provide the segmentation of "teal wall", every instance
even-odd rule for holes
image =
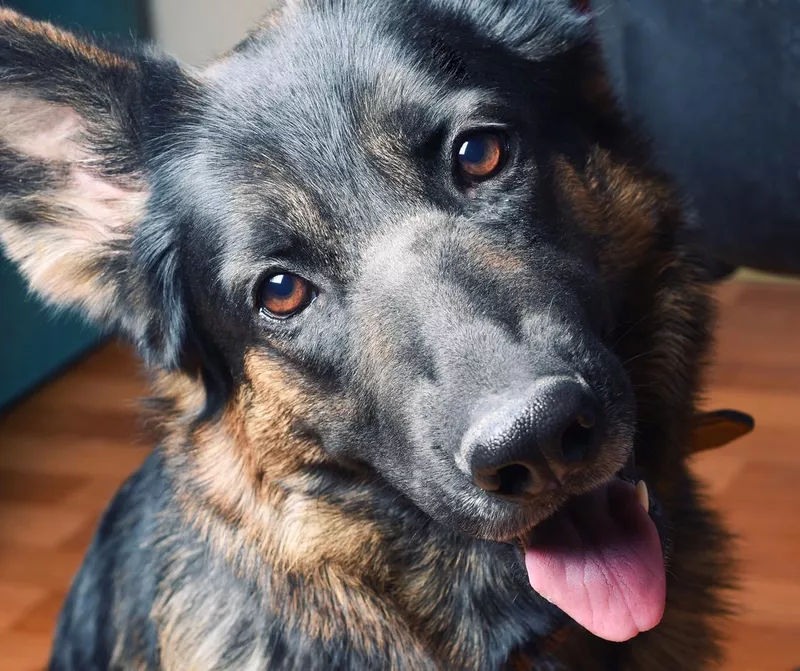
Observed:
[[[0,410],[47,379],[98,342],[99,334],[85,325],[79,317],[64,313],[56,315],[36,299],[28,295],[22,280],[14,267],[5,258],[0,258],[0,312],[2,325],[0,329]]]
[[[59,371],[99,342],[101,335],[85,324],[77,315],[65,313],[56,314],[28,294],[16,270],[8,260],[0,256],[0,411]],[[143,4],[140,0],[17,0],[3,3],[36,19],[46,19],[65,27],[126,39],[132,35],[142,35],[146,32]]]
[[[143,10],[144,3],[139,0],[12,0],[14,1],[1,3],[35,18],[47,20],[66,28],[79,28],[83,30],[118,36],[141,35],[143,31],[145,14]]]

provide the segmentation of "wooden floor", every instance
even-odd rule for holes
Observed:
[[[112,344],[81,363],[0,419],[0,671],[32,671],[45,665],[57,611],[103,507],[124,478],[143,461],[148,448],[136,421],[136,399],[145,392],[128,350]],[[800,665],[800,385],[800,286],[735,282],[721,287],[720,298],[723,306],[717,361],[713,371],[708,407],[737,407],[757,416],[757,432],[718,452],[699,456],[695,465],[733,529],[739,534],[742,571],[741,615],[730,626],[729,662],[723,667],[731,671],[788,671]]]

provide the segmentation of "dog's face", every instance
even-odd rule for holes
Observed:
[[[584,17],[563,2],[289,2],[272,23],[206,71],[191,76],[150,55],[112,56],[48,32],[7,11],[0,14],[1,238],[37,290],[60,303],[76,303],[131,335],[154,365],[200,371],[209,392],[208,412],[246,395],[250,420],[269,424],[273,413],[312,449],[307,456],[282,453],[283,445],[264,446],[262,473],[285,462],[310,474],[323,461],[372,474],[444,526],[482,539],[529,542],[529,531],[569,501],[608,485],[633,453],[638,405],[669,398],[661,415],[639,432],[648,435],[689,411],[704,318],[675,303],[667,283],[685,273],[675,236],[680,218],[660,185],[641,170],[603,89]],[[656,445],[639,459],[646,469],[664,466]],[[677,380],[654,389],[661,365]],[[671,321],[685,321],[677,338]]]
[[[360,14],[331,9],[289,12],[274,30],[215,67],[207,86],[208,105],[197,125],[189,165],[170,187],[193,203],[186,244],[204,260],[191,280],[203,327],[223,350],[226,368],[235,369],[252,356],[287,370],[311,406],[301,419],[329,455],[368,466],[437,520],[484,538],[510,538],[536,523],[568,496],[603,483],[621,468],[631,450],[634,414],[629,382],[607,339],[613,325],[612,298],[602,285],[593,234],[561,201],[567,196],[556,172],[567,171],[570,159],[584,162],[592,150],[588,110],[579,108],[580,71],[554,46],[543,45],[534,58],[518,55],[502,42],[492,44],[475,17],[442,9],[411,10],[402,3],[366,3]],[[525,20],[547,20],[566,42],[580,30],[581,18],[560,8],[549,17],[543,10],[516,10]]]

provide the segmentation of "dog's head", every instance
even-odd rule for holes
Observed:
[[[446,527],[483,539],[522,542],[533,587],[601,636],[622,639],[655,624],[663,608],[662,546],[633,486],[618,477],[633,454],[657,495],[668,498],[691,408],[699,361],[705,350],[708,306],[697,268],[682,245],[683,221],[668,191],[648,169],[608,97],[586,17],[563,1],[296,1],[290,2],[239,47],[206,70],[191,74],[152,52],[109,53],[2,9],[0,13],[0,238],[36,291],[58,304],[79,304],[94,318],[129,335],[151,365],[202,376],[207,396],[204,419],[213,424],[223,408],[237,406],[251,447],[246,459],[259,481],[334,463],[339,473],[368,473]],[[575,584],[595,584],[581,597]]]

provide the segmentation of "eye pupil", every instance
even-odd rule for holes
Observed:
[[[485,140],[481,139],[477,139],[475,140],[468,140],[463,143],[459,153],[462,160],[471,163],[480,163],[486,158],[487,148]]]
[[[290,296],[295,287],[296,279],[289,275],[285,274],[282,274],[271,277],[268,282],[270,291],[274,296],[285,297]]]

